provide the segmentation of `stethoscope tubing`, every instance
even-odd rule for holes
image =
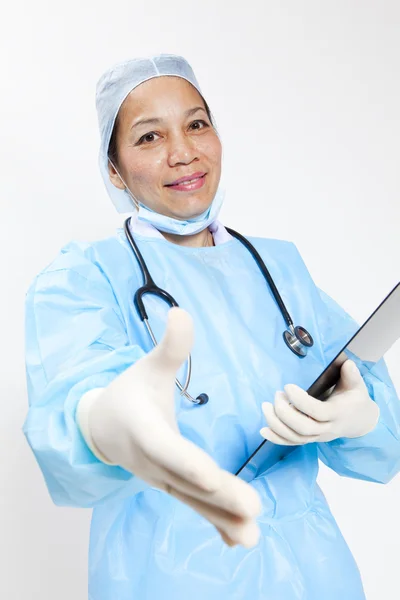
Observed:
[[[146,294],[151,294],[159,297],[163,300],[168,303],[171,308],[179,306],[173,297],[167,292],[157,286],[151,276],[144,259],[131,233],[129,226],[130,217],[124,224],[124,229],[125,233],[141,269],[144,280],[144,285],[137,290],[134,296],[134,302],[136,309],[148,332],[154,347],[156,347],[158,343],[150,324],[143,299]],[[187,390],[190,382],[192,369],[192,359],[190,353],[187,359],[187,371],[184,384],[182,385],[178,378],[175,378],[175,383],[182,395],[195,404],[204,404],[201,399],[192,397]]]
[[[258,251],[246,238],[231,228],[226,228],[229,234],[243,244],[252,256],[258,268],[264,277],[269,288],[279,308],[288,329],[283,332],[283,337],[288,348],[300,358],[304,358],[307,354],[307,350],[315,343],[311,335],[304,327],[295,327],[292,319],[270,273]],[[143,299],[146,294],[151,294],[160,298],[168,304],[171,308],[179,306],[175,299],[166,291],[156,285],[149,271],[145,261],[132,235],[129,225],[130,217],[124,221],[124,231],[133,252],[137,260],[143,276],[143,285],[135,292],[134,299],[135,307],[148,332],[154,346],[158,344],[150,325]],[[194,399],[187,390],[190,382],[192,369],[192,361],[190,353],[187,360],[187,372],[184,386],[176,377],[175,382],[182,395],[195,404],[205,404],[209,401],[207,394],[201,394]]]

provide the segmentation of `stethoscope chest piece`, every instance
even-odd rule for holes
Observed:
[[[308,348],[312,347],[314,343],[313,339],[311,335],[304,327],[297,326],[289,329],[283,332],[283,337],[285,342],[291,351],[301,358],[307,357]]]

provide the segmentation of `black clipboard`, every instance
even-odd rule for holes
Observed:
[[[341,366],[349,358],[357,357],[363,362],[367,369],[371,370],[390,348],[400,337],[400,282],[399,282],[325,369],[309,388],[307,392],[314,397],[322,401],[326,400],[339,379]],[[299,446],[278,446],[265,439],[235,474],[245,481],[249,482],[267,470]]]

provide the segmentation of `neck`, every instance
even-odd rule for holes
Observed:
[[[214,244],[212,235],[208,228],[196,234],[192,235],[180,235],[161,232],[164,237],[169,241],[173,243],[181,246],[190,247],[198,247],[213,246]]]

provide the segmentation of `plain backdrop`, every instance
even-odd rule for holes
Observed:
[[[111,234],[122,221],[107,196],[97,168],[98,136],[94,100],[95,83],[105,69],[123,59],[162,52],[182,53],[191,63],[216,120],[224,143],[224,169],[228,192],[221,219],[244,234],[290,239],[297,244],[315,281],[361,323],[400,278],[399,194],[400,84],[400,3],[396,0],[272,1],[180,0],[112,1],[16,1],[2,5],[0,20],[1,217],[0,222],[1,291],[0,472],[0,597],[9,600],[84,600],[87,596],[87,553],[90,511],[53,507],[38,468],[21,431],[27,408],[24,372],[24,293],[35,274],[52,260],[62,246],[72,239],[91,240]],[[344,479],[321,467],[320,483],[360,567],[368,600],[399,599],[400,521],[400,475],[386,486]],[[400,348],[398,342],[386,356],[394,383],[400,391]]]

